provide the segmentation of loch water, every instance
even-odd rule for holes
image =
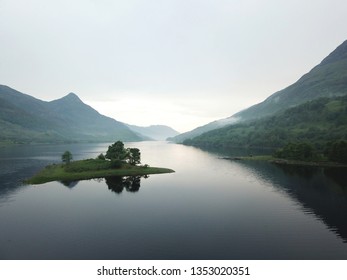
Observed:
[[[21,182],[48,164],[60,161],[61,154],[67,150],[72,152],[74,159],[94,158],[107,150],[108,144],[30,145],[0,147],[0,259],[187,259],[299,259],[347,259],[347,173],[345,169],[289,166],[282,166],[260,161],[242,161],[222,159],[226,154],[205,151],[192,147],[164,142],[140,142],[136,143],[126,143],[126,147],[138,147],[141,151],[142,163],[174,169],[175,173],[152,175],[145,177],[115,177],[73,182],[52,182],[40,185],[26,185]]]

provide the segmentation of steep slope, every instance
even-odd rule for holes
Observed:
[[[313,68],[310,72],[301,77],[298,81],[286,88],[273,94],[264,101],[234,115],[242,120],[258,119],[262,117],[271,115],[282,110],[298,105],[307,101],[322,97],[328,97],[339,96],[347,94],[347,40],[339,46],[317,66]]]
[[[343,140],[347,140],[347,94],[346,96],[327,98],[326,97],[313,100],[262,119],[244,122],[207,132],[195,138],[185,140],[184,144],[208,148],[215,148],[219,147],[228,148],[237,147],[276,148],[281,147],[290,142],[309,142],[313,144],[317,147],[323,147],[328,141]]]
[[[129,129],[125,124],[100,114],[96,110],[82,102],[76,94],[71,93],[60,99],[52,101],[47,104],[51,112],[65,124],[68,129],[69,133],[79,140],[88,139],[88,141],[109,141],[113,139],[128,141],[137,141],[142,140],[142,138]]]
[[[60,142],[65,140],[65,138],[52,128],[59,126],[59,122],[50,116],[51,112],[46,107],[46,102],[40,100],[12,89],[6,86],[0,85],[0,141],[21,142]]]
[[[0,141],[29,142],[55,142],[78,141],[94,141],[98,142],[119,140],[126,141],[138,141],[143,139],[132,131],[124,124],[115,120],[102,115],[91,107],[83,103],[76,95],[72,93],[60,99],[49,102],[43,101],[17,91],[6,86],[0,85]]]
[[[129,128],[133,131],[150,139],[155,140],[165,140],[170,137],[174,137],[180,133],[170,127],[163,125],[153,125],[146,127],[137,126],[133,125],[128,125]]]
[[[238,122],[246,121],[255,119],[259,119],[263,117],[270,116],[276,113],[317,98],[339,96],[347,94],[347,41],[345,41],[324,59],[320,64],[315,67],[308,73],[301,77],[298,81],[286,88],[273,94],[261,103],[252,106],[235,114],[229,118]],[[195,137],[203,133],[218,128],[212,123],[206,125],[189,132],[182,134],[170,139],[175,142],[182,142],[186,139]]]
[[[196,128],[191,131],[186,132],[173,137],[170,137],[166,140],[171,141],[178,143],[182,143],[184,140],[193,138],[198,136],[206,132],[216,129],[224,127],[224,126],[233,124],[238,122],[238,118],[230,117],[228,118],[214,121],[203,126]]]

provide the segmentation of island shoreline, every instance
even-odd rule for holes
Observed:
[[[126,164],[119,168],[114,168],[94,170],[79,171],[75,172],[67,171],[68,164],[52,164],[47,166],[36,174],[22,183],[26,184],[35,185],[42,184],[54,181],[73,181],[86,180],[109,177],[116,176],[140,176],[157,174],[174,173],[175,171],[171,169],[167,168],[157,167],[150,167],[146,165],[142,166],[134,166]],[[83,163],[89,160],[81,160],[79,161],[75,161],[74,164]]]

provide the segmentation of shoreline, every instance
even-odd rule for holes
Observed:
[[[63,164],[52,164],[47,166],[36,174],[22,183],[26,184],[35,185],[42,184],[54,181],[72,181],[87,180],[107,177],[116,176],[138,176],[156,174],[174,173],[175,171],[171,169],[167,168],[158,167],[140,166],[135,166],[125,165],[120,168],[100,169],[96,169],[76,171],[67,171],[66,169],[67,165]],[[82,160],[80,161],[75,161],[74,164],[84,163],[84,162],[89,160]]]
[[[306,161],[294,160],[275,158],[273,156],[269,155],[263,155],[261,156],[256,156],[234,157],[222,157],[222,159],[237,161],[241,160],[260,161],[264,161],[276,164],[283,165],[292,165],[303,166],[322,167],[338,167],[347,168],[347,164],[325,161],[324,162],[316,161]]]

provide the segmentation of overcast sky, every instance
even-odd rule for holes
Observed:
[[[273,93],[291,84],[317,64],[347,38],[347,0],[142,0],[0,0],[0,83],[46,101],[57,99],[71,92],[75,93],[85,102],[104,114],[124,122],[137,125],[166,124],[181,132],[187,131],[217,119],[228,117],[240,110],[260,102]]]

